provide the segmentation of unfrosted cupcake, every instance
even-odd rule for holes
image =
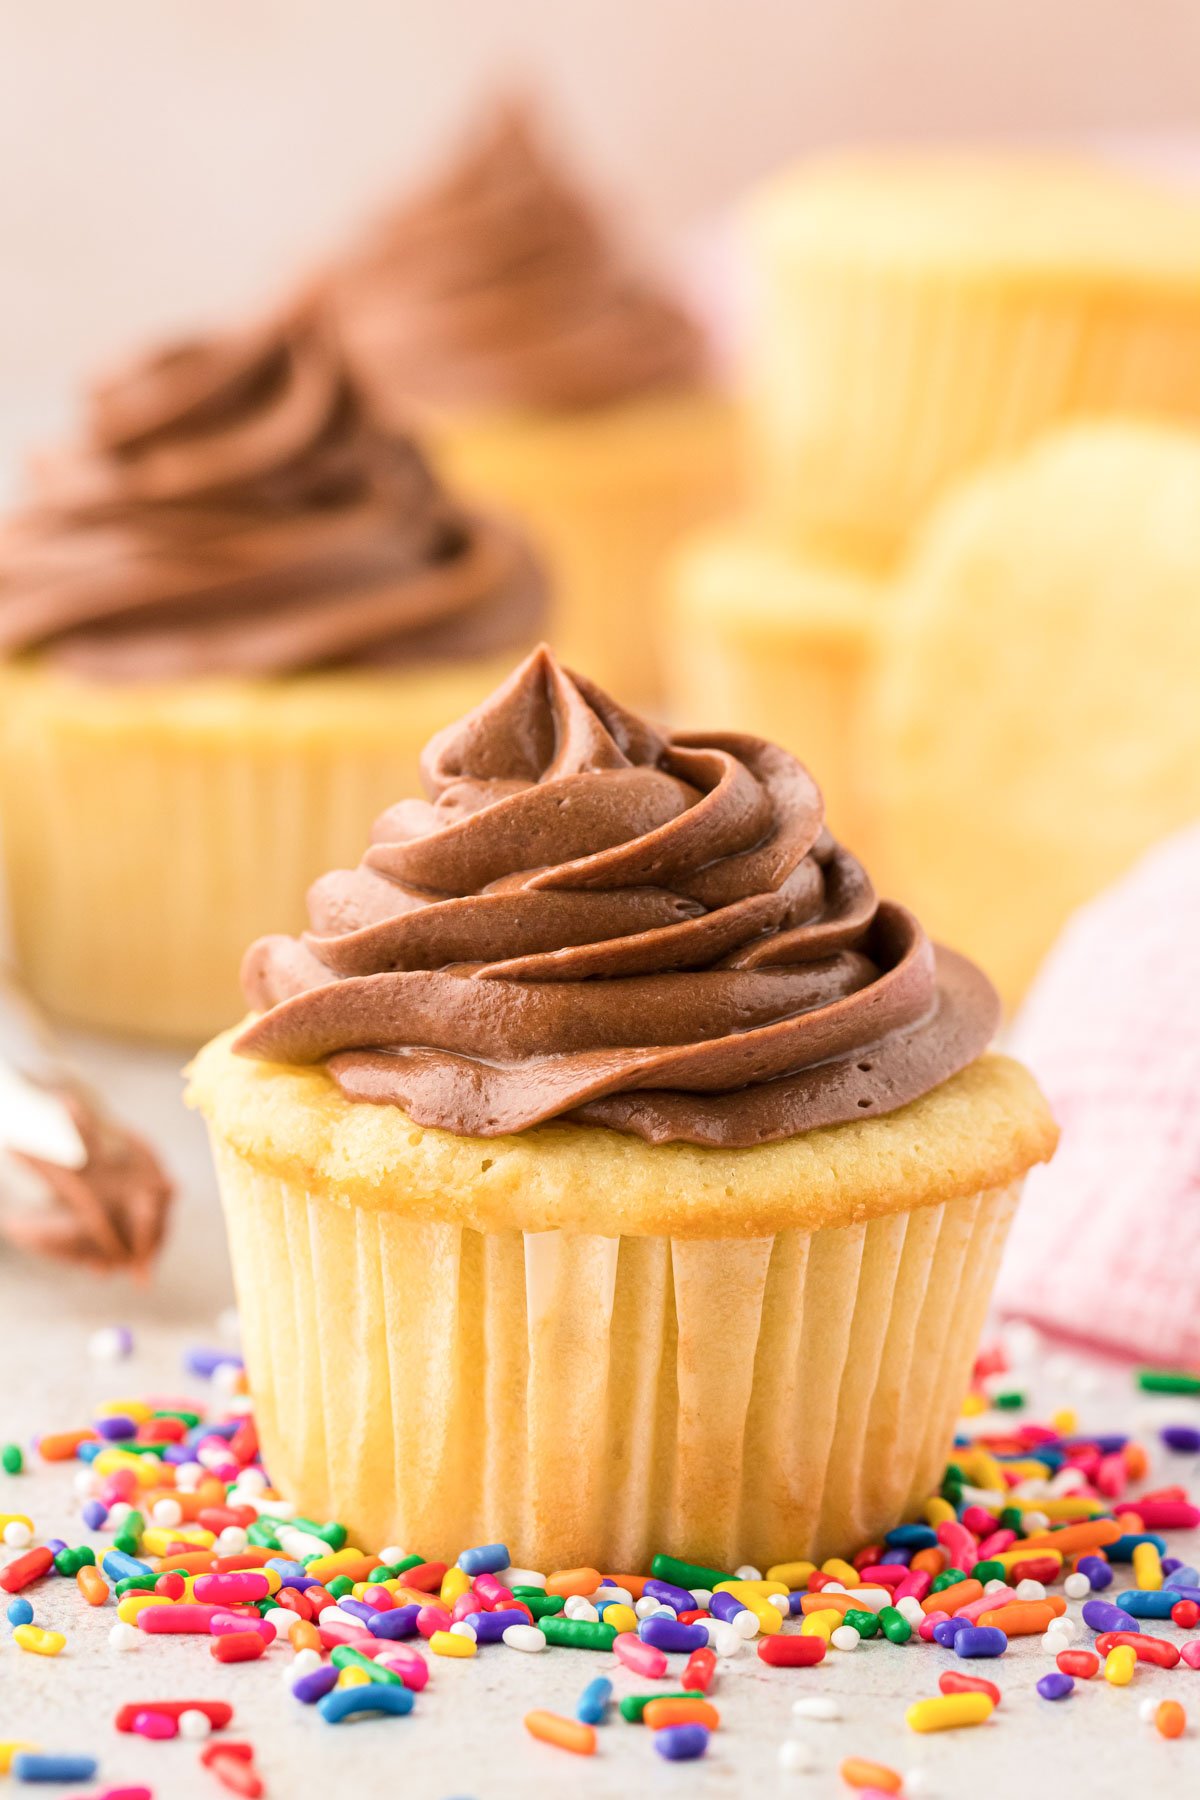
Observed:
[[[867,153],[812,160],[766,183],[750,209],[749,236],[758,303],[752,346],[750,424],[762,501],[777,525],[824,554],[874,568],[886,565],[948,480],[1017,450],[1059,421],[1116,414],[1200,419],[1200,206],[1193,195],[1098,162],[1063,157],[942,152]]]
[[[663,1543],[715,1566],[771,1562],[870,1539],[925,1496],[939,1475],[1010,1215],[1028,1167],[1050,1155],[1056,1132],[1033,1082],[1017,1064],[984,1053],[999,1014],[994,992],[971,963],[931,946],[907,911],[876,899],[862,867],[823,830],[820,791],[794,757],[756,738],[717,733],[664,737],[539,650],[476,712],[432,739],[423,762],[430,801],[406,801],[382,815],[361,865],[317,883],[304,938],[268,937],[248,953],[244,984],[256,1016],[200,1053],[191,1095],[209,1119],[228,1224],[257,1420],[272,1477],[306,1512],[343,1519],[364,1542],[418,1542],[429,1555],[496,1537],[538,1568],[571,1565],[585,1549],[606,1568],[639,1570]]]
[[[525,110],[496,108],[443,175],[388,216],[329,276],[328,286],[353,368],[384,418],[405,421],[418,408],[450,475],[468,491],[503,506],[527,526],[553,577],[552,636],[561,652],[641,701],[659,692],[656,637],[649,627],[658,601],[657,573],[665,550],[684,529],[728,505],[736,485],[736,430],[730,405],[712,382],[700,331],[679,305],[639,272],[614,232],[574,186]]]
[[[380,805],[415,786],[419,747],[445,712],[475,703],[539,632],[544,590],[529,553],[511,531],[462,507],[443,490],[411,438],[369,421],[320,316],[311,309],[245,332],[181,345],[136,364],[94,391],[81,442],[38,465],[35,503],[0,531],[0,774],[6,870],[16,959],[34,994],[57,1013],[95,1026],[198,1041],[237,1004],[237,966],[247,937],[287,918],[300,924],[303,888],[331,862],[352,855]]]

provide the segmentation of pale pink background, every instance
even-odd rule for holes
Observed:
[[[728,209],[745,182],[804,147],[849,137],[988,136],[1184,130],[1200,113],[1200,4],[1192,0],[11,0],[0,11],[0,449],[62,404],[72,374],[148,331],[203,320],[252,301],[435,154],[478,95],[507,74],[544,89],[585,165],[635,212],[644,231],[675,238]]]

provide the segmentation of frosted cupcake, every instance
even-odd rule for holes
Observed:
[[[6,870],[16,958],[33,993],[54,1012],[91,1025],[197,1042],[237,1005],[237,967],[247,937],[298,913],[305,886],[332,862],[352,856],[380,805],[415,786],[419,748],[445,712],[476,703],[539,632],[544,590],[528,552],[510,530],[471,513],[443,491],[412,439],[369,422],[320,317],[310,310],[254,330],[179,346],[137,364],[95,391],[82,441],[38,466],[36,503],[0,532],[0,774]]]
[[[735,484],[736,434],[730,406],[709,380],[701,334],[679,306],[639,273],[604,221],[570,183],[524,111],[509,107],[495,110],[444,175],[391,214],[330,277],[329,286],[351,363],[384,418],[404,422],[418,408],[450,475],[468,491],[500,505],[526,524],[553,577],[552,636],[563,653],[641,701],[657,696],[659,677],[651,620],[659,596],[656,578],[665,549],[684,529],[728,505]]]
[[[924,1496],[939,1476],[1006,1229],[1027,1168],[1050,1155],[1056,1133],[1032,1079],[1014,1062],[984,1054],[998,1015],[995,993],[971,963],[931,946],[911,914],[876,899],[862,867],[823,830],[820,791],[794,757],[758,739],[714,733],[665,738],[540,650],[475,712],[431,740],[423,764],[430,800],[405,802],[381,816],[361,865],[317,883],[304,938],[270,937],[250,949],[243,974],[254,1017],[200,1053],[190,1095],[209,1120],[226,1212],[259,1429],[273,1478],[304,1510],[345,1520],[362,1541],[418,1543],[430,1554],[497,1537],[536,1567],[562,1566],[596,1548],[603,1567],[638,1570],[662,1543],[723,1567],[867,1541]]]

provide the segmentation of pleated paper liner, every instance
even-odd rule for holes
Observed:
[[[580,412],[491,414],[429,420],[428,429],[447,477],[465,493],[480,496],[524,524],[546,566],[551,590],[550,638],[564,661],[631,706],[655,708],[661,705],[663,668],[657,620],[661,607],[661,573],[666,556],[682,534],[733,505],[740,485],[740,427],[731,401],[716,392],[697,392],[648,397]]]
[[[375,816],[419,787],[418,756],[431,731],[481,700],[507,670],[509,657],[385,675],[311,677],[260,683],[182,683],[144,688],[80,683],[32,665],[0,671],[0,800],[12,935],[17,966],[38,1001],[61,1017],[106,1030],[195,1044],[239,1014],[239,961],[251,940],[268,931],[302,929],[305,891],[318,874],[357,863]]]
[[[452,1557],[464,1543],[503,1540],[519,1562],[552,1570],[594,1557],[604,1570],[641,1570],[659,1548],[724,1567],[846,1552],[908,1515],[938,1485],[1020,1182],[860,1223],[744,1240],[494,1232],[409,1218],[382,1203],[368,1210],[339,1193],[266,1174],[219,1137],[215,1146],[258,1426],[271,1479],[306,1515],[344,1520],[354,1540]]]
[[[1176,295],[1147,296],[1096,285],[1036,284],[889,268],[870,270],[827,263],[790,268],[782,257],[769,276],[752,376],[750,420],[756,473],[769,517],[815,552],[879,568],[888,566],[943,486],[968,471],[1011,453],[1057,422],[1080,416],[1132,414],[1180,420],[1200,418],[1200,315]]]

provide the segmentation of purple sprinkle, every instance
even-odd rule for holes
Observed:
[[[1113,1631],[1138,1633],[1141,1628],[1137,1620],[1118,1606],[1099,1600],[1086,1601],[1082,1609],[1083,1622],[1097,1634]]]
[[[477,1642],[482,1643],[498,1642],[507,1628],[514,1625],[527,1625],[529,1621],[527,1614],[519,1609],[503,1609],[491,1612],[479,1612],[468,1614],[466,1622],[475,1630]]]
[[[1200,1428],[1182,1424],[1165,1426],[1161,1432],[1161,1439],[1168,1449],[1178,1453],[1189,1454],[1200,1452]]]
[[[705,1647],[708,1642],[707,1630],[701,1625],[680,1624],[677,1620],[661,1616],[653,1616],[640,1620],[638,1634],[642,1641],[668,1652],[690,1652]]]
[[[1039,1679],[1036,1685],[1037,1691],[1045,1700],[1055,1701],[1065,1699],[1074,1689],[1074,1680],[1070,1675],[1060,1671],[1052,1671]]]
[[[801,1614],[804,1599],[809,1590],[793,1590],[788,1593],[788,1608],[790,1617]]]
[[[645,1582],[643,1590],[644,1596],[669,1605],[677,1612],[695,1610],[695,1599],[692,1593],[671,1583],[652,1578]]]
[[[126,1415],[109,1415],[95,1421],[95,1428],[99,1436],[109,1440],[122,1440],[134,1437],[137,1429],[135,1421]]]
[[[186,1372],[200,1378],[211,1378],[218,1368],[225,1365],[232,1365],[239,1368],[244,1366],[242,1356],[226,1350],[198,1346],[185,1351],[183,1365]]]
[[[51,1551],[56,1557],[69,1547],[64,1540],[57,1538],[51,1538],[46,1541],[45,1547]]]
[[[367,1622],[367,1628],[375,1637],[394,1641],[409,1638],[417,1634],[416,1618],[423,1607],[414,1603],[372,1613]],[[523,1613],[521,1622],[527,1622]]]
[[[363,1602],[344,1595],[338,1602],[339,1608],[350,1613],[361,1620],[369,1626],[369,1622],[375,1615],[376,1609]]]
[[[704,1755],[708,1747],[709,1733],[706,1727],[697,1723],[672,1726],[658,1730],[653,1735],[654,1749],[667,1760],[692,1760]]]
[[[1161,1567],[1163,1575],[1171,1575],[1178,1569],[1184,1566],[1180,1558],[1172,1557],[1166,1557],[1161,1559]]]
[[[1080,1559],[1077,1566],[1079,1572],[1086,1576],[1094,1591],[1101,1591],[1109,1587],[1113,1580],[1113,1572],[1108,1562],[1101,1558],[1093,1556],[1087,1556]]]
[[[292,1694],[305,1705],[314,1704],[333,1689],[337,1682],[340,1672],[336,1666],[325,1665],[298,1679],[292,1686]]]
[[[100,1501],[96,1499],[89,1499],[82,1508],[82,1519],[85,1526],[92,1531],[98,1531],[103,1527],[108,1517],[108,1508]]]
[[[957,1655],[964,1658],[981,1657],[998,1657],[1006,1652],[1009,1640],[1001,1628],[976,1626],[960,1631],[953,1644]]]
[[[953,1648],[958,1635],[970,1628],[970,1621],[964,1618],[951,1617],[938,1622],[933,1629],[934,1641],[944,1648]]]
[[[726,1622],[745,1609],[743,1602],[736,1596],[728,1591],[722,1590],[713,1594],[709,1609],[713,1617]]]

